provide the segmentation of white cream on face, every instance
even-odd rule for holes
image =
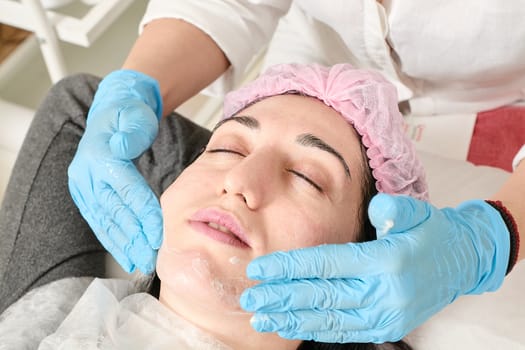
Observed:
[[[207,298],[214,298],[232,313],[247,314],[239,308],[239,300],[241,293],[247,288],[253,285],[253,281],[244,276],[232,277],[221,276],[215,269],[210,262],[210,257],[205,256],[204,252],[192,251],[182,251],[170,246],[168,239],[159,251],[159,261],[157,265],[157,271],[162,283],[167,285],[171,290],[186,290],[185,294],[194,295],[196,301],[198,300],[202,301],[202,295],[207,293]],[[237,256],[233,256],[228,259],[228,263],[234,265],[242,263],[241,259]]]
[[[232,256],[231,258],[230,256],[229,262],[233,265],[235,265],[239,263],[240,262],[240,258],[236,256]]]

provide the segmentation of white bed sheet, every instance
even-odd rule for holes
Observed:
[[[417,350],[449,350],[453,349],[470,350],[492,350],[496,349],[513,350],[525,350],[525,261],[521,261],[506,278],[505,282],[498,291],[481,295],[459,297],[453,304],[447,307],[409,335],[408,342]]]

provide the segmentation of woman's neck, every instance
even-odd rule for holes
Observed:
[[[267,348],[288,350],[295,349],[299,346],[300,341],[288,340],[280,337],[275,333],[260,333],[255,331],[250,325],[251,314],[241,311],[230,310],[216,308],[213,302],[196,302],[196,300],[186,300],[178,293],[173,293],[169,288],[165,288],[161,285],[159,301],[188,322],[232,349],[241,349],[245,350]]]

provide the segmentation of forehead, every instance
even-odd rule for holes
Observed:
[[[297,127],[304,126],[304,129],[312,129],[320,131],[334,131],[332,126],[336,125],[352,132],[354,131],[353,127],[336,111],[316,98],[293,94],[286,94],[265,98],[249,106],[237,113],[237,115],[248,115],[256,118],[263,123],[281,123],[286,124],[290,127]],[[334,134],[341,134],[337,132]]]
[[[281,140],[295,140],[298,134],[312,134],[321,139],[342,154],[344,159],[360,172],[363,171],[364,164],[360,137],[352,126],[335,110],[316,98],[291,94],[268,97],[259,101],[238,112],[235,116],[248,116],[256,119],[259,124],[256,129],[269,134]],[[236,128],[236,122],[226,122]]]
[[[345,148],[353,148],[360,145],[360,138],[353,127],[335,110],[317,99],[312,97],[290,94],[285,94],[266,98],[249,106],[237,113],[237,115],[244,115],[256,118],[259,122],[262,128],[281,128],[281,131],[288,131],[298,133],[312,133],[326,141],[331,141],[336,143]]]

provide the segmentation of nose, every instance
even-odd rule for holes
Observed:
[[[270,150],[254,152],[242,159],[226,171],[222,187],[220,191],[222,195],[232,196],[244,202],[248,208],[255,210],[261,208],[277,189],[277,181],[279,174],[277,163],[275,157]]]

